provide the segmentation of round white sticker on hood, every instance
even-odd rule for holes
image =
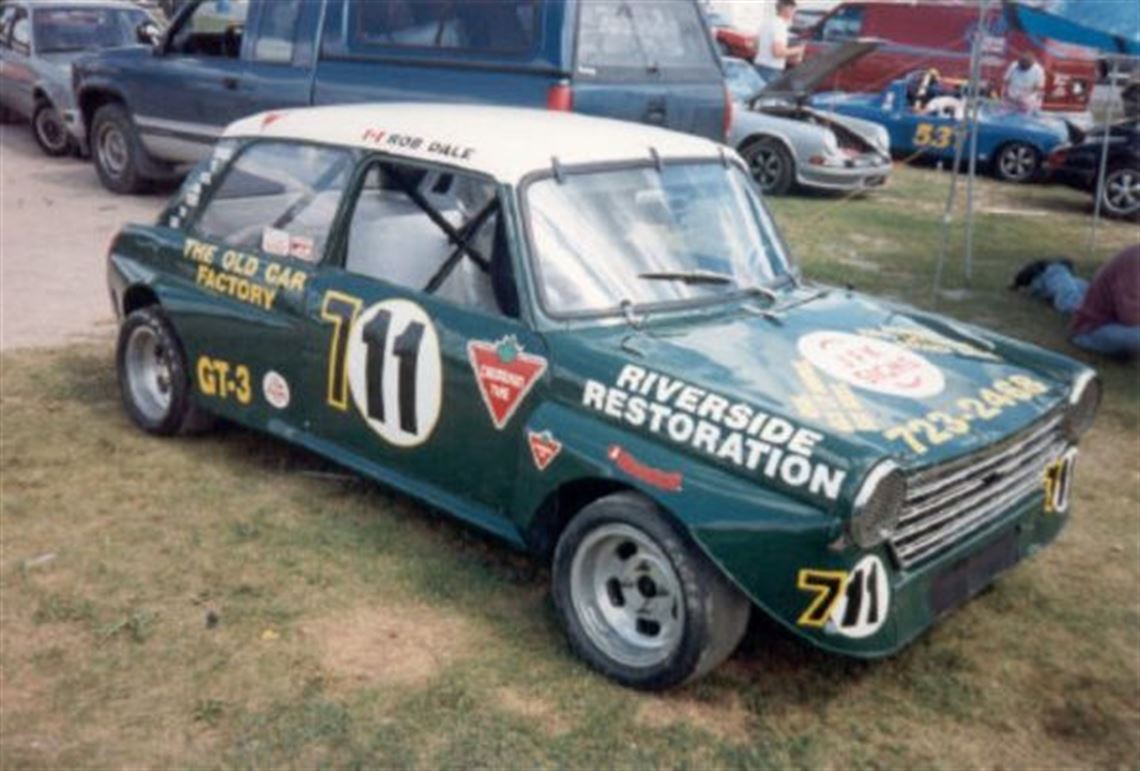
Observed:
[[[798,342],[798,350],[807,361],[828,375],[858,388],[894,396],[918,399],[935,396],[944,390],[945,382],[942,372],[922,356],[894,343],[874,338],[842,332],[820,331],[804,335]]]

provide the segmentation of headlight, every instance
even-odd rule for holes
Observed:
[[[868,549],[886,540],[897,527],[906,496],[906,477],[895,464],[888,460],[880,463],[872,469],[863,482],[855,498],[852,516],[849,521],[849,530],[852,540],[860,547]]]
[[[1102,386],[1099,378],[1093,370],[1085,370],[1076,379],[1069,396],[1069,401],[1063,425],[1065,436],[1071,441],[1076,442],[1091,428],[1102,397]]]

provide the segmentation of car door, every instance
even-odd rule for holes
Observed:
[[[342,228],[340,255],[322,266],[308,287],[305,357],[311,432],[326,451],[332,447],[347,462],[430,499],[452,496],[451,507],[491,529],[503,528],[518,459],[525,450],[525,416],[542,398],[548,371],[544,341],[517,318],[517,299],[511,304],[511,257],[499,208],[499,192],[489,180],[374,158],[361,176]],[[498,292],[492,285],[492,274],[498,277]],[[470,251],[455,245],[465,239]]]

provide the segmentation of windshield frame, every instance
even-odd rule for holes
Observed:
[[[520,216],[519,228],[525,244],[525,262],[529,294],[533,297],[536,318],[543,318],[559,323],[602,321],[627,317],[631,311],[641,314],[664,314],[713,308],[750,299],[756,294],[748,288],[737,288],[720,294],[679,300],[639,303],[582,311],[557,311],[548,306],[540,262],[534,240],[528,191],[532,184],[562,177],[610,172],[657,169],[658,165],[652,157],[642,159],[578,164],[534,171],[522,177],[516,188],[516,198]],[[742,181],[755,197],[756,212],[759,216],[758,226],[771,240],[783,261],[783,271],[772,280],[759,286],[776,291],[799,281],[799,270],[758,188],[742,161],[725,153],[722,157],[698,156],[668,158],[661,163],[665,166],[696,165],[713,165],[736,169],[742,176]]]

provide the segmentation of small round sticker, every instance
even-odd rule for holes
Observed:
[[[894,343],[879,339],[841,332],[822,331],[811,333],[800,338],[798,348],[801,355],[813,365],[830,376],[856,387],[894,396],[917,399],[930,397],[941,393],[946,385],[942,372],[922,356]]]
[[[354,403],[372,430],[388,442],[399,447],[412,447],[423,443],[431,436],[439,417],[442,403],[442,366],[439,340],[432,321],[420,305],[404,300],[389,300],[374,304],[359,315],[349,333],[347,364],[349,385]]]
[[[290,388],[285,378],[278,372],[271,370],[264,375],[262,382],[263,395],[267,403],[279,410],[283,410],[289,406],[291,399]]]
[[[847,637],[858,639],[869,637],[879,630],[888,616],[890,603],[890,588],[887,572],[881,560],[876,555],[868,555],[861,560],[849,574],[844,592],[837,603],[827,624],[827,629]]]

